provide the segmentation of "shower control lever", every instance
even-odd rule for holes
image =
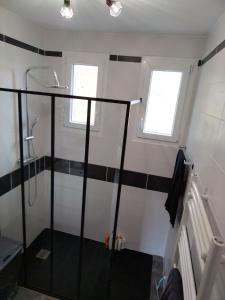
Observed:
[[[29,141],[35,139],[35,137],[33,136],[28,136],[24,138],[25,141]]]
[[[24,165],[24,166],[36,161],[39,157],[37,156],[33,157],[32,155],[31,157],[24,159],[23,163]],[[20,160],[18,160],[19,165],[20,164]]]

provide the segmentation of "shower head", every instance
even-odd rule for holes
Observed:
[[[60,85],[58,78],[57,72],[54,70],[52,70],[54,78],[55,84],[53,85],[46,86],[49,88],[66,89],[68,89],[68,86],[66,86]]]
[[[66,86],[60,85],[58,78],[57,72],[53,69],[51,67],[43,66],[41,67],[33,67],[29,68],[26,72],[26,78],[28,77],[28,73],[31,78],[32,78],[42,86],[46,88],[64,89],[68,89],[68,86]],[[47,85],[43,82],[41,81],[31,74],[29,72],[33,70],[47,70],[51,72],[53,74],[54,82],[52,85]],[[27,89],[27,85],[26,83],[26,87]],[[27,83],[27,78],[26,81]]]

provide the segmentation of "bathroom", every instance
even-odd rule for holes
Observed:
[[[54,1],[0,0],[0,282],[0,300],[19,299],[136,300],[164,300],[170,271],[175,266],[182,271],[182,260],[175,264],[174,255],[185,218],[185,211],[193,182],[198,188],[201,200],[204,204],[203,220],[206,212],[214,235],[222,242],[225,237],[225,89],[225,73],[223,65],[225,61],[225,3],[221,0],[173,1],[143,0],[110,1],[100,0],[58,0]],[[198,238],[195,246],[190,247],[195,286],[195,297],[185,295],[186,280],[182,273],[184,291],[182,299],[225,300],[225,287],[224,246],[220,251],[220,258],[214,257],[212,274],[216,274],[214,280],[207,274],[208,266],[199,275],[195,252],[198,248]],[[166,204],[179,189],[178,206],[173,220]],[[207,297],[201,296],[202,287],[212,287]],[[17,247],[15,256],[5,250],[7,240],[7,247]],[[177,177],[177,164],[186,172]],[[10,271],[15,273],[13,282],[9,283]],[[179,165],[178,156],[182,153],[185,157]],[[189,241],[193,238],[189,232]]]

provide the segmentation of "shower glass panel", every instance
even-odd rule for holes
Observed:
[[[17,107],[17,98],[15,94],[0,91],[0,146],[1,150],[0,161],[0,229],[1,237],[8,238],[22,244],[23,240],[22,231],[22,211],[20,189],[18,180],[19,178],[19,166],[18,162],[19,158],[18,124]]]
[[[111,282],[111,273],[112,253],[109,249],[112,245],[112,236],[114,224],[118,185],[114,182],[118,181],[118,173],[120,166],[125,121],[126,109],[126,105],[119,105],[108,103],[101,103],[101,111],[105,111],[102,117],[99,131],[91,131],[90,136],[89,152],[88,173],[86,195],[85,220],[84,229],[84,237],[82,258],[81,297],[82,300],[90,300],[95,299],[102,300],[109,299],[109,295]]]
[[[51,111],[51,107],[50,98],[45,96],[29,95],[22,95],[23,127],[24,164],[24,172],[25,182],[24,186],[25,206],[26,238],[26,250],[23,256],[25,267],[25,271],[24,276],[25,282],[21,281],[21,283],[26,285],[31,288],[38,289],[44,292],[49,292],[51,287],[51,254],[50,215],[51,208],[50,203],[50,174],[47,168],[48,161],[47,154],[51,146],[49,140],[51,124],[49,116]]]
[[[20,254],[23,249],[22,211],[21,195],[20,190],[20,173],[18,161],[19,159],[18,123],[17,106],[17,98],[15,94],[10,93],[0,92],[0,156],[0,271],[1,282],[0,287],[0,299],[5,299],[9,297],[15,288],[20,271],[21,265],[21,256]]]
[[[25,286],[59,298],[83,300],[94,299],[109,299],[115,284],[114,280],[117,268],[115,265],[117,254],[105,247],[105,243],[113,249],[117,247],[116,235],[120,229],[116,230],[118,224],[120,195],[122,183],[122,171],[124,163],[130,104],[124,101],[97,99],[105,113],[102,117],[100,131],[90,130],[91,116],[91,100],[82,100],[88,103],[86,128],[72,128],[67,121],[70,102],[69,96],[56,94],[24,91],[7,89],[6,98],[11,97],[11,101],[5,101],[3,105],[9,104],[8,111],[17,112],[12,120],[18,120],[17,124],[4,119],[6,115],[1,117],[8,125],[11,135],[4,146],[9,152],[14,149],[10,156],[11,161],[1,161],[1,211],[11,209],[7,219],[1,218],[1,231],[7,236],[24,243],[21,274],[19,283]],[[7,205],[3,206],[5,194],[19,188],[11,202],[7,199]],[[16,205],[15,218],[11,218],[14,211],[10,205]],[[116,279],[116,289],[120,291]],[[12,90],[16,94],[9,94]],[[14,225],[15,219],[18,224]],[[18,164],[20,159],[20,169]]]
[[[66,124],[66,113],[70,104],[70,99],[56,98],[55,113],[55,172],[54,195],[54,229],[53,252],[54,269],[53,276],[53,292],[60,297],[65,297],[69,299],[77,299],[78,272],[79,258],[81,213],[82,199],[83,173],[83,168],[85,144],[85,130],[80,131],[71,127]]]

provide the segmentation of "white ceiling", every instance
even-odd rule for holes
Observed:
[[[107,7],[104,0],[71,0],[75,13],[73,19],[69,20],[64,19],[60,16],[59,11],[62,4],[63,0],[0,0],[1,5],[33,21],[46,27],[87,31],[103,31],[126,32],[147,32],[178,33],[203,34],[208,32],[210,28],[225,9],[225,0],[120,0],[124,8],[121,15],[117,18],[110,17]]]

